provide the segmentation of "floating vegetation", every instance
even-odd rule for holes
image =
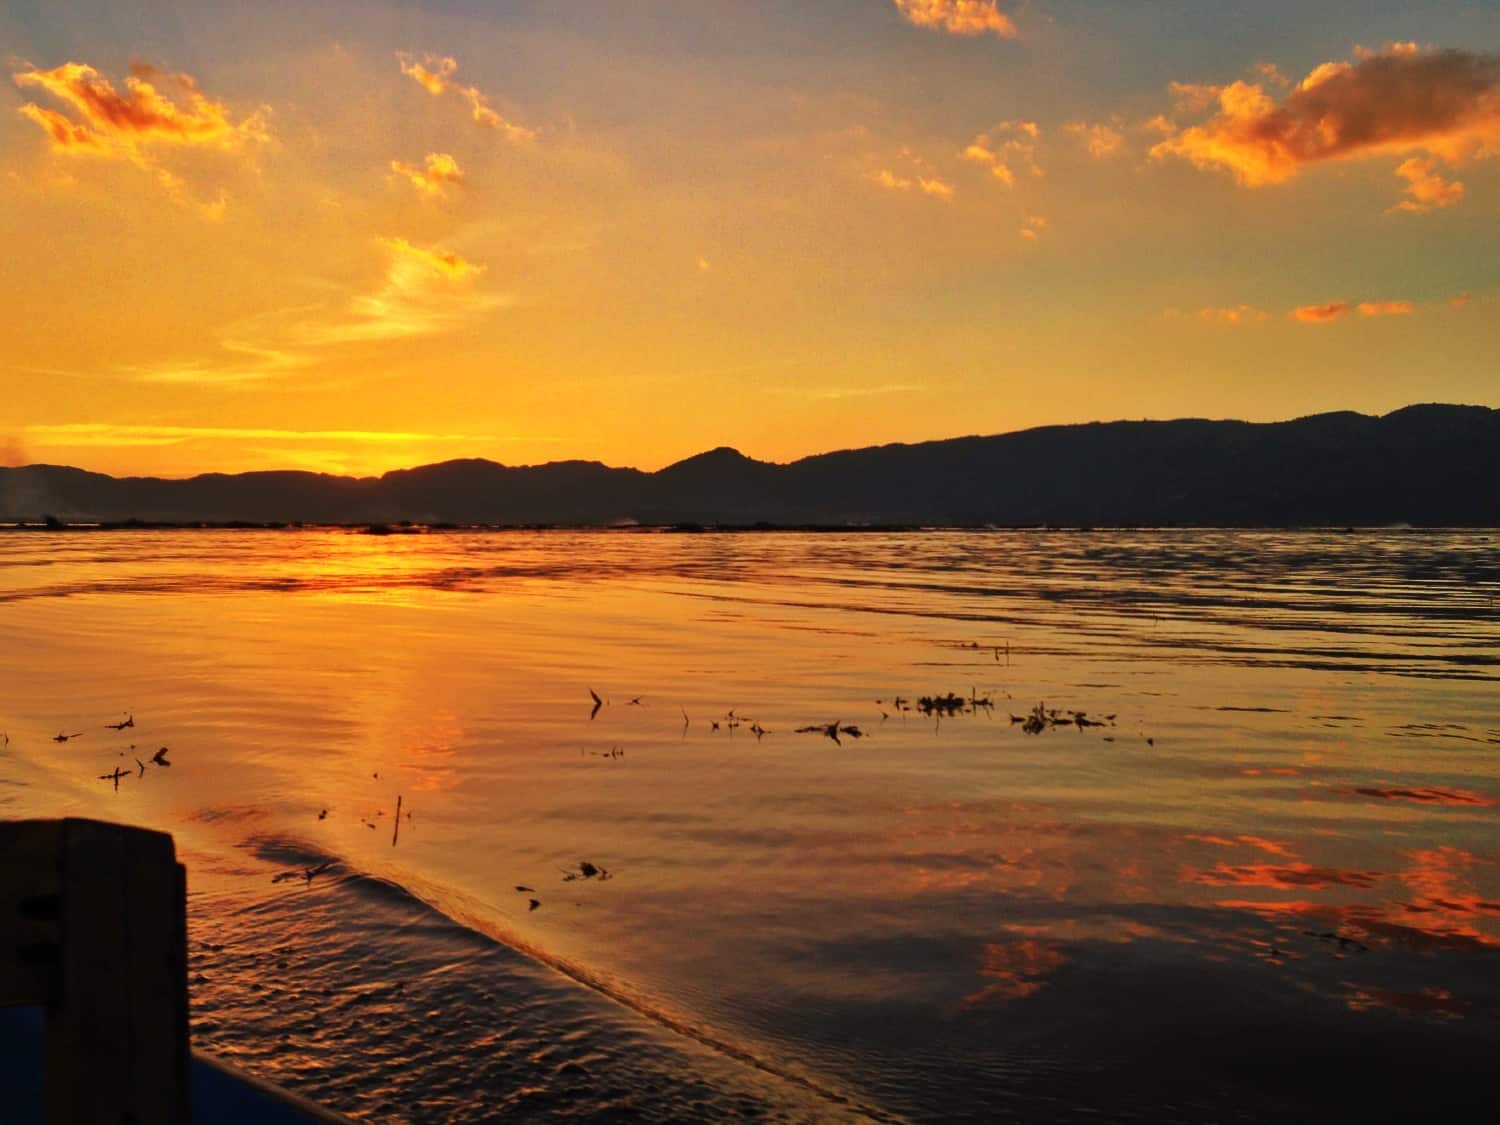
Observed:
[[[1073,726],[1080,730],[1092,727],[1113,726],[1116,716],[1111,714],[1098,719],[1090,719],[1085,711],[1077,710],[1048,709],[1043,702],[1039,702],[1029,714],[1023,716],[1012,713],[1009,717],[1012,725],[1020,725],[1024,733],[1035,735],[1056,727]]]
[[[841,725],[840,720],[829,724],[816,724],[797,728],[795,733],[816,733],[821,734],[830,739],[838,745],[842,745],[840,737],[842,735],[856,739],[864,737],[864,732],[856,725]]]

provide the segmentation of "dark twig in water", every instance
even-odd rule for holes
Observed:
[[[587,880],[596,878],[600,881],[604,881],[612,877],[607,869],[587,861],[580,861],[576,871],[571,869],[561,869],[564,874],[564,882],[573,881],[580,878]]]
[[[142,762],[139,758],[134,758],[139,768],[139,776],[143,777],[146,770],[146,763]]]
[[[118,792],[120,778],[129,776],[129,771],[117,767],[111,774],[99,775],[99,779],[104,780],[112,780],[114,784],[114,791]]]
[[[589,688],[589,695],[593,701],[593,705],[589,717],[591,721],[594,719],[604,702],[597,693],[591,688]]]
[[[106,724],[106,729],[110,729],[118,731],[134,727],[135,725],[132,713],[124,720],[118,723],[110,724]]]
[[[393,848],[397,845],[399,834],[403,797],[398,794],[398,799],[394,819],[392,843]]]
[[[78,732],[71,734],[61,733],[53,737],[52,741],[59,743],[64,743],[73,738],[80,737],[84,732]]]
[[[519,893],[535,893],[535,889],[531,887],[523,885],[516,885],[515,890]]]
[[[169,767],[173,764],[166,758],[169,751],[168,747],[162,746],[156,751],[151,760],[156,765],[165,767]]]
[[[529,901],[529,911],[534,911],[541,905],[540,901],[532,897]]]

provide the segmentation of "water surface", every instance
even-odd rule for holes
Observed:
[[[1490,1104],[1489,1064],[1500,1043],[1500,539],[1483,533],[1176,532],[823,534],[459,533],[382,537],[312,531],[0,534],[0,726],[9,734],[0,815],[105,817],[172,831],[189,865],[195,1040],[271,1078],[369,1120],[487,1120],[495,1117],[1217,1121],[1304,1117],[1386,1121]],[[952,693],[968,701],[946,716],[923,715],[918,700]],[[274,877],[333,862],[313,880]],[[1062,722],[1024,723],[1038,706]]]

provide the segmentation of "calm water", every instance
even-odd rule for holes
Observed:
[[[0,816],[92,815],[170,830],[189,864],[195,1041],[353,1115],[374,1120],[486,1120],[501,1116],[1062,1121],[1392,1120],[1493,1105],[1500,1004],[1500,535],[1252,533],[717,535],[526,533],[384,537],[308,532],[0,534],[0,728],[6,730]],[[947,693],[994,704],[924,717],[917,699]],[[1026,727],[1036,705],[1086,720]],[[331,861],[326,875],[274,883],[275,875]],[[100,774],[149,761],[115,787]],[[839,741],[797,728],[838,723]]]

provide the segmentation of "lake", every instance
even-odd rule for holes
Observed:
[[[1493,1104],[1500,996],[1500,536],[1481,532],[975,532],[853,533],[461,532],[381,536],[313,530],[0,533],[0,816],[93,816],[171,831],[188,868],[194,1043],[360,1119],[430,1121],[517,1119],[1099,1121],[1414,1120]]]

